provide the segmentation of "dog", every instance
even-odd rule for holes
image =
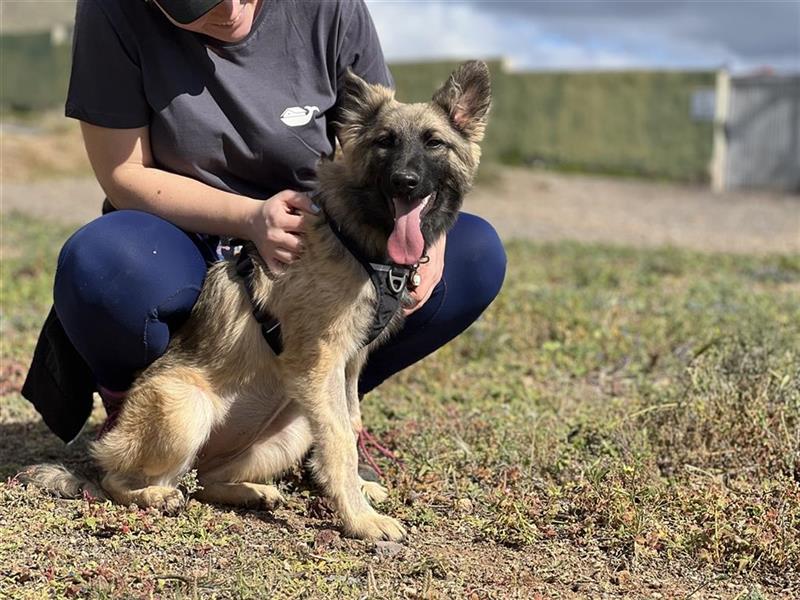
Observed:
[[[102,472],[99,490],[62,467],[43,465],[27,470],[26,480],[56,490],[88,490],[119,503],[177,512],[185,502],[177,480],[195,468],[200,486],[194,495],[201,501],[231,505],[275,507],[283,498],[271,481],[296,464],[312,449],[311,465],[315,478],[343,522],[344,533],[357,538],[400,540],[406,533],[400,522],[375,510],[371,504],[387,497],[383,486],[359,478],[356,441],[362,428],[357,387],[359,375],[369,351],[399,327],[414,266],[424,259],[425,249],[451,228],[477,171],[491,98],[489,71],[485,63],[470,60],[456,69],[428,103],[404,104],[395,100],[392,89],[366,83],[350,71],[345,77],[343,99],[334,120],[342,156],[321,163],[317,171],[318,190],[314,200],[323,210],[306,233],[304,254],[280,275],[271,274],[252,243],[245,243],[239,255],[212,265],[189,319],[173,337],[165,354],[140,373],[130,390],[115,427],[91,445],[91,453]],[[280,347],[272,344],[254,313],[280,324]],[[386,284],[395,291],[388,304],[379,304]],[[376,330],[376,304],[383,307],[383,315]],[[369,272],[369,264],[388,267]],[[388,284],[373,283],[386,275]]]

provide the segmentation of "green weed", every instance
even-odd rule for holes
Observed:
[[[800,258],[792,256],[749,257],[692,253],[676,249],[636,250],[567,243],[539,245],[517,242],[508,245],[509,269],[504,291],[480,321],[447,347],[386,383],[364,400],[364,423],[400,454],[404,465],[386,465],[391,492],[384,510],[404,520],[412,532],[399,558],[379,558],[372,544],[341,538],[335,517],[317,505],[315,492],[296,474],[281,484],[290,503],[274,512],[230,510],[191,502],[179,518],[96,502],[55,500],[21,488],[12,478],[0,487],[0,595],[79,597],[494,597],[650,597],[655,590],[664,597],[798,597],[800,552]],[[48,304],[56,255],[69,231],[13,215],[5,219],[3,245],[3,360],[25,363]],[[4,478],[35,459],[85,464],[85,447],[60,448],[11,386],[0,400],[0,464]]]

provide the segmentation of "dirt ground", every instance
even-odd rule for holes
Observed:
[[[800,196],[755,191],[715,194],[705,187],[631,180],[537,172],[523,169],[503,169],[491,186],[478,186],[465,203],[466,208],[488,218],[507,239],[519,237],[543,241],[568,239],[647,247],[671,245],[698,250],[749,253],[800,252]]]
[[[496,168],[490,173],[465,201],[465,210],[479,214],[491,221],[505,239],[524,238],[542,241],[569,239],[646,247],[671,245],[698,250],[745,253],[800,252],[800,197],[767,192],[741,192],[716,195],[705,188],[673,184],[538,172],[524,169]],[[98,214],[103,194],[92,178],[71,178],[19,183],[3,182],[1,209],[3,213],[15,210],[77,224],[86,222]]]
[[[674,404],[669,393],[692,345],[717,336],[720,323],[735,323],[736,332],[747,325],[790,338],[795,317],[796,258],[772,257],[664,256],[592,247],[551,253],[536,245],[509,246],[510,281],[490,316],[459,341],[389,385],[367,409],[370,426],[390,435],[417,479],[392,471],[393,495],[388,511],[414,526],[411,538],[396,557],[384,557],[371,545],[340,537],[334,519],[296,489],[289,506],[274,514],[226,511],[192,502],[184,519],[168,519],[95,503],[46,499],[2,481],[28,463],[56,460],[85,462],[85,445],[64,449],[17,393],[27,359],[10,361],[0,396],[0,540],[0,598],[23,596],[127,597],[179,597],[209,597],[261,597],[267,585],[303,597],[340,597],[349,597],[528,598],[797,598],[796,573],[775,574],[762,565],[797,547],[791,534],[770,555],[771,531],[791,531],[796,486],[781,487],[758,472],[752,475],[752,488],[728,490],[702,439],[699,450],[679,445],[663,464],[648,454],[632,454],[633,431],[665,431],[655,417]],[[490,220],[505,239],[596,241],[634,247],[672,246],[747,254],[800,253],[800,197],[761,192],[714,195],[701,187],[489,167],[464,207]],[[86,172],[69,135],[68,151],[53,150],[50,156],[28,143],[25,155],[14,154],[6,140],[0,174],[0,217],[16,211],[44,218],[41,225],[17,219],[0,220],[5,260],[19,260],[8,272],[12,327],[18,338],[34,336],[49,301],[55,253],[65,233],[56,222],[76,227],[98,215],[103,193],[91,177],[53,178],[52,173]],[[748,413],[705,395],[743,387],[737,373],[765,373],[753,385],[760,402],[784,393],[790,376],[768,364],[745,368],[732,361],[731,377],[695,393],[699,410],[719,405],[720,414],[701,415],[715,426],[711,455],[742,456],[742,471],[790,453],[768,445],[783,443],[780,435],[761,441],[764,411]],[[662,481],[659,469],[684,463],[693,470],[670,488],[645,486],[644,481]],[[556,464],[567,473],[558,485],[507,466],[533,462],[539,474]],[[684,444],[691,442],[698,413],[689,412],[685,422],[665,420]],[[778,337],[766,346],[793,366],[792,344]],[[23,240],[44,253],[14,253]],[[607,473],[596,481],[583,475],[601,470]],[[766,458],[749,460],[755,448],[763,450]],[[773,422],[794,422],[777,411]],[[718,375],[717,363],[709,363],[708,374]],[[744,346],[758,359],[760,347]],[[103,418],[98,406],[91,427]],[[37,156],[37,169],[24,166]]]

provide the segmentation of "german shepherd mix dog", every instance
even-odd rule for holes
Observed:
[[[346,534],[365,539],[401,539],[406,531],[398,521],[375,511],[367,500],[382,501],[387,490],[359,477],[356,441],[362,426],[357,389],[359,374],[370,349],[399,327],[403,314],[395,303],[389,324],[374,341],[365,346],[376,311],[378,290],[353,251],[376,263],[413,266],[424,259],[425,249],[452,226],[477,169],[490,100],[489,73],[485,63],[474,61],[461,65],[428,103],[404,104],[395,101],[392,90],[367,83],[351,73],[346,76],[343,104],[335,120],[343,156],[319,166],[317,203],[324,209],[306,235],[304,254],[279,276],[271,274],[251,243],[241,249],[253,264],[245,282],[234,257],[212,265],[190,318],[171,341],[166,353],[140,374],[129,393],[116,425],[90,449],[102,471],[101,489],[116,502],[175,511],[185,502],[176,482],[191,469],[196,469],[201,487],[195,496],[202,501],[245,506],[274,506],[283,499],[271,481],[300,461],[313,445],[312,472],[343,521]],[[23,478],[68,495],[92,485],[60,467],[42,465],[31,468]],[[284,351],[275,354],[254,315],[254,306],[279,320]],[[357,248],[346,248],[342,238],[351,240]]]

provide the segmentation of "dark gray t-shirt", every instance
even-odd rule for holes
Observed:
[[[328,118],[336,104],[342,76],[348,67],[370,82],[393,86],[370,16],[362,0],[263,0],[248,38],[236,43],[226,43],[172,26],[158,8],[141,0],[79,0],[77,7],[72,70],[65,114],[95,125],[112,128],[149,127],[153,157],[160,168],[199,180],[217,188],[257,198],[266,198],[283,189],[309,190],[313,185],[315,165],[321,157],[332,154],[334,139]]]

